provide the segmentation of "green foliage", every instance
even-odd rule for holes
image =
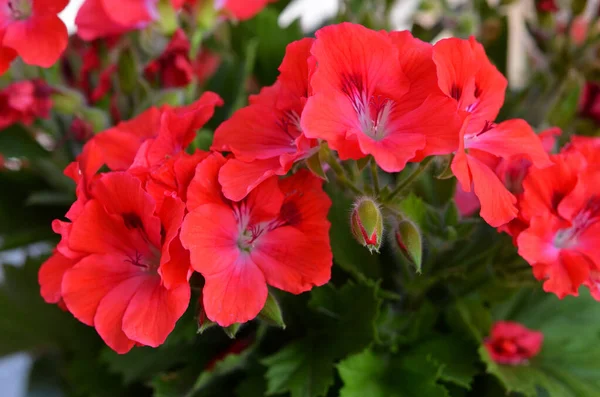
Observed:
[[[441,397],[448,396],[446,389],[436,382],[439,376],[439,367],[423,356],[410,354],[400,357],[374,354],[370,349],[350,357],[338,364],[338,370],[344,384],[340,392],[340,397],[360,397],[364,396],[381,397]]]
[[[293,397],[313,397],[324,396],[334,381],[333,367],[335,362],[341,358],[361,350],[370,345],[376,337],[375,321],[378,315],[381,302],[377,297],[377,286],[364,283],[349,283],[338,289],[328,286],[313,290],[309,307],[315,312],[311,319],[307,336],[289,345],[262,361],[268,368],[266,375],[268,384],[267,395],[290,392]]]
[[[493,312],[496,318],[518,321],[530,328],[542,331],[544,335],[544,340],[540,354],[532,359],[527,364],[515,366],[500,365],[493,362],[483,347],[478,350],[481,358],[486,364],[488,372],[498,378],[508,391],[515,391],[530,396],[537,396],[541,387],[552,397],[596,397],[600,388],[600,377],[598,377],[598,363],[600,363],[600,306],[587,292],[582,290],[578,298],[570,297],[560,300],[553,295],[525,289],[516,294],[510,301],[495,308]]]

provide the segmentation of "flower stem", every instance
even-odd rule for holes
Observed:
[[[327,156],[326,161],[330,166],[334,172],[338,181],[344,186],[351,190],[355,193],[361,195],[365,193],[360,189],[349,179],[348,179],[342,166],[338,163],[336,158],[330,153]]]
[[[389,202],[415,181],[427,168],[433,159],[433,155],[432,157],[425,158],[413,172],[401,182],[397,185],[395,189],[386,196],[383,201],[385,202]]]
[[[379,181],[378,170],[376,162],[372,158],[370,162],[371,177],[373,186],[373,191],[374,189],[375,196],[379,196],[380,192],[380,186]]]

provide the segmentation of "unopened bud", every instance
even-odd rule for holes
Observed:
[[[422,239],[418,228],[411,220],[402,220],[398,225],[394,235],[399,248],[414,262],[417,272],[421,273],[422,257]]]
[[[368,248],[371,253],[374,251],[378,252],[381,245],[383,234],[383,219],[381,211],[378,204],[372,198],[360,198],[354,205],[351,216],[351,229],[354,236],[360,244]]]

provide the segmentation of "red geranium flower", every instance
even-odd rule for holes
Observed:
[[[190,44],[183,30],[178,29],[174,34],[169,44],[161,56],[147,65],[144,71],[146,78],[150,80],[158,80],[162,87],[183,87],[189,84],[192,80],[194,74],[194,70],[189,58]]]
[[[328,142],[329,146],[337,151],[341,159],[358,159],[372,155],[381,168],[389,172],[398,172],[422,150],[422,155],[449,153],[456,149],[458,133],[462,119],[457,113],[454,101],[447,98],[432,84],[432,92],[425,92],[407,77],[414,63],[427,62],[427,51],[406,51],[402,46],[407,39],[417,48],[423,43],[409,36],[395,40],[384,32],[376,32],[359,25],[343,23],[320,29],[311,51],[318,65],[311,82],[314,95],[309,98],[301,119],[301,128],[308,138],[319,138]]]
[[[136,343],[155,347],[163,343],[188,305],[190,296],[189,277],[189,254],[182,247],[178,236],[185,209],[184,202],[175,198],[167,198],[159,209],[152,196],[144,191],[139,180],[126,172],[114,172],[101,175],[93,186],[90,198],[71,225],[66,242],[69,248],[76,255],[73,259],[56,252],[40,269],[40,282],[44,298],[51,303],[62,299],[70,312],[83,323],[94,326],[107,345],[119,353],[124,353],[130,350]]]
[[[544,290],[555,294],[560,298],[570,295],[578,295],[579,287],[583,284],[589,287],[595,299],[600,300],[600,255],[598,249],[600,242],[600,171],[596,164],[588,163],[582,155],[574,150],[567,150],[559,155],[553,157],[554,165],[548,169],[531,171],[524,182],[524,192],[521,206],[525,219],[529,219],[529,227],[520,234],[517,240],[520,255],[532,265],[535,277],[544,281]]]
[[[27,80],[13,83],[0,91],[0,129],[5,128],[15,123],[21,123],[29,125],[37,118],[45,118],[49,117],[52,102],[50,98],[51,90],[49,86],[42,80]]]
[[[275,85],[263,89],[260,94],[250,98],[250,105],[235,112],[231,118],[220,125],[216,130],[212,148],[216,150],[232,152],[235,156],[222,167],[219,176],[219,181],[223,188],[223,194],[228,198],[235,201],[241,200],[256,186],[273,175],[285,175],[291,168],[294,163],[310,156],[318,144],[317,140],[305,138],[300,125],[300,116],[309,93],[309,79],[314,67],[314,59],[310,58],[310,49],[314,39],[307,38],[288,45],[284,59],[279,69],[281,73]]]
[[[433,59],[436,65],[439,88],[449,97],[454,99],[459,109],[471,113],[471,121],[465,134],[476,133],[482,130],[488,122],[494,122],[503,104],[507,85],[507,80],[491,63],[487,57],[483,46],[472,37],[468,40],[453,38],[441,40],[433,46]]]
[[[61,11],[67,6],[69,0],[1,0],[0,5],[0,74],[6,70],[12,59],[17,55],[21,57],[25,63],[45,67],[49,67],[56,62],[67,46],[68,36],[67,28],[57,15]]]
[[[221,155],[215,153],[198,165],[195,176],[189,186],[187,206],[189,212],[183,223],[181,237],[184,246],[190,250],[193,268],[204,276],[203,302],[207,317],[223,326],[246,322],[256,317],[264,305],[267,297],[267,284],[286,291],[297,294],[326,283],[330,277],[332,257],[329,241],[329,222],[326,217],[331,202],[322,189],[322,181],[304,169],[290,177],[279,181],[276,177],[269,178],[258,186],[243,200],[237,203],[224,199],[218,180],[218,172],[226,161]]]
[[[510,321],[498,321],[493,325],[490,336],[485,340],[484,344],[488,351],[493,361],[506,365],[521,365],[525,363],[540,352],[543,342],[544,336],[541,332],[531,330],[518,323]]]
[[[497,125],[488,122],[482,130],[476,133],[466,134],[469,127],[471,115],[465,122],[460,134],[460,146],[452,163],[452,171],[460,183],[463,190],[467,192],[473,189],[481,204],[481,216],[490,225],[496,227],[503,225],[515,218],[518,212],[516,206],[516,198],[499,178],[495,171],[499,158],[507,160],[518,158],[518,161],[528,161],[539,169],[552,165],[539,139],[529,125],[523,120],[518,119],[505,121]]]
[[[143,143],[150,139],[155,138],[144,151],[150,150],[150,158],[144,161],[153,164],[167,156],[173,156],[186,148],[192,141],[198,129],[212,117],[215,106],[220,106],[223,102],[217,94],[210,92],[205,92],[194,104],[184,107],[174,108],[167,105],[160,108],[152,107],[142,113],[133,119],[120,123],[116,126],[96,135],[88,144],[96,146],[95,155],[100,166],[104,163],[110,170],[127,170],[133,163]]]

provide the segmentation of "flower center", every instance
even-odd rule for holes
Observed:
[[[571,248],[577,245],[578,239],[582,232],[600,219],[600,197],[592,196],[585,205],[573,219],[571,227],[558,230],[553,241],[555,247],[560,248]]]
[[[341,88],[345,95],[349,98],[354,109],[357,115],[361,131],[376,141],[383,139],[387,134],[386,127],[395,104],[393,100],[379,95],[376,96],[368,94],[366,89],[363,85],[360,76],[349,76],[345,78]]]
[[[32,7],[32,0],[9,0],[7,4],[9,17],[13,20],[21,20],[26,19],[31,16],[33,10]]]

